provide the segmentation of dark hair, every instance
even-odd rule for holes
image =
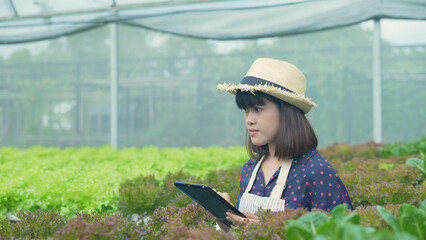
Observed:
[[[282,159],[286,159],[293,158],[300,155],[313,148],[317,148],[318,141],[315,133],[311,125],[303,112],[298,108],[288,103],[265,93],[257,91],[255,92],[245,92],[238,90],[236,94],[236,103],[239,108],[245,110],[257,106],[265,105],[265,99],[266,99],[276,104],[280,113],[280,123],[279,132],[277,136],[277,140],[275,152],[275,157]],[[259,160],[259,156],[269,154],[268,145],[257,146],[252,143],[249,135],[247,131],[246,136],[246,144],[247,150],[251,158]]]

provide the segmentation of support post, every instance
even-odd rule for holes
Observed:
[[[77,63],[76,68],[76,73],[75,71],[76,76],[75,83],[75,104],[76,102],[75,109],[75,133],[78,137],[80,135],[81,109],[81,82],[80,84],[81,78],[81,68],[80,63]]]
[[[110,143],[112,147],[117,148],[118,146],[118,109],[117,111],[118,101],[118,25],[115,21],[110,24],[110,36],[111,40],[110,57],[110,75],[111,79],[110,84],[110,98],[111,102],[110,109]]]
[[[382,115],[381,92],[381,30],[380,19],[374,19],[374,28],[373,51],[373,138],[374,142],[378,143],[382,143]]]

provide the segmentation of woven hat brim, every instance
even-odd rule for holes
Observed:
[[[288,92],[277,87],[263,84],[256,85],[238,84],[230,84],[225,83],[217,85],[217,90],[223,90],[235,95],[238,90],[243,91],[250,92],[254,94],[256,91],[260,91],[275,97],[295,106],[302,110],[305,114],[309,112],[313,107],[317,106],[317,104],[307,98],[300,96],[295,93]]]

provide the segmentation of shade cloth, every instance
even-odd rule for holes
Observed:
[[[49,19],[29,19],[0,22],[0,44],[10,44],[36,41],[55,38],[101,27],[108,23],[113,22],[158,31],[197,38],[223,40],[246,39],[299,34],[346,26],[373,19],[407,19],[426,20],[426,1],[422,0],[322,0],[307,1],[287,0],[236,0],[160,6],[121,10],[116,13],[106,12],[86,13],[79,15],[50,17]]]

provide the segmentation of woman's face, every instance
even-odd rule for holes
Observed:
[[[275,144],[276,139],[279,128],[279,119],[280,113],[277,105],[274,103],[264,98],[265,105],[260,105],[256,106],[246,109],[245,114],[245,118],[246,126],[249,132],[251,140],[253,144],[259,146],[267,144]]]

